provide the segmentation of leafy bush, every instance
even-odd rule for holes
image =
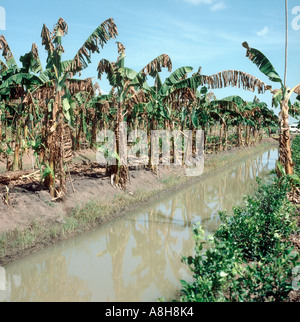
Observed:
[[[285,301],[292,288],[293,269],[299,264],[299,254],[295,252],[293,248],[287,248],[283,244],[278,255],[270,255],[258,262],[245,262],[242,254],[231,244],[227,242],[220,242],[214,237],[207,240],[204,239],[204,233],[201,227],[194,226],[194,235],[196,240],[195,257],[184,257],[182,261],[189,266],[194,275],[194,283],[188,283],[185,281],[181,281],[182,286],[180,302],[281,302]],[[210,248],[204,251],[204,244],[210,244]]]
[[[229,286],[237,275],[242,266],[241,258],[235,249],[228,244],[219,242],[213,238],[209,241],[214,245],[210,249],[203,252],[203,248],[207,241],[204,241],[204,232],[201,227],[194,226],[194,237],[196,241],[195,253],[196,253],[195,257],[184,257],[182,261],[188,265],[194,274],[195,282],[190,284],[184,281],[180,281],[183,287],[181,301],[186,302],[215,302],[226,301],[225,294]]]
[[[236,248],[240,249],[246,259],[251,260],[259,260],[268,255],[276,253],[278,248],[280,248],[283,241],[287,239],[296,228],[297,224],[294,215],[295,209],[286,197],[290,189],[290,183],[286,180],[281,180],[277,179],[275,184],[264,184],[263,186],[259,180],[259,187],[254,196],[248,196],[246,200],[246,206],[234,208],[234,215],[231,217],[227,216],[226,213],[221,213],[221,220],[222,224],[216,234],[216,238],[222,241],[227,241],[233,244]]]
[[[289,294],[293,289],[292,284],[293,274],[293,270],[299,262],[299,254],[295,252],[293,248],[288,248],[282,247],[282,251],[275,255],[272,255],[258,262],[251,263],[245,266],[243,273],[236,282],[237,286],[235,292],[232,296],[239,302],[284,302],[287,298]]]
[[[295,136],[297,137],[293,140],[292,147],[293,152],[292,154],[293,162],[295,163],[295,167],[294,168],[295,172],[299,177],[300,175],[300,136]]]
[[[292,289],[292,282],[293,270],[299,263],[299,254],[295,252],[288,241],[289,237],[296,229],[297,225],[293,215],[294,209],[287,199],[287,194],[290,189],[288,178],[283,178],[271,184],[262,184],[259,179],[259,188],[253,197],[247,196],[246,206],[233,209],[235,214],[231,217],[221,212],[222,225],[214,236],[205,240],[203,231],[200,227],[194,226],[194,236],[196,243],[195,256],[184,257],[182,261],[188,265],[193,273],[194,280],[193,284],[181,280],[182,288],[181,302],[283,302]]]

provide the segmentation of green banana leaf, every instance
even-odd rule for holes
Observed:
[[[281,78],[270,61],[263,53],[256,49],[252,48],[250,48],[247,42],[242,43],[243,47],[247,49],[247,57],[258,67],[260,71],[268,77],[271,81],[281,83],[283,86],[283,82]]]
[[[193,71],[193,68],[191,67],[181,67],[174,71],[165,81],[165,85],[170,86],[172,86],[182,79],[185,76],[189,73]]]

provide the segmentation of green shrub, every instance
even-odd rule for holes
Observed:
[[[293,141],[292,146],[292,155],[293,161],[295,165],[294,169],[296,174],[299,176],[300,176],[300,135],[297,135]]]
[[[226,213],[221,213],[222,224],[214,236],[208,239],[204,239],[204,231],[199,227],[194,226],[194,236],[196,243],[195,256],[184,257],[182,261],[188,265],[193,274],[194,282],[181,281],[182,287],[182,295],[180,299],[183,302],[281,302],[285,301],[292,288],[293,269],[299,264],[299,254],[295,252],[289,241],[290,235],[296,231],[297,227],[294,213],[295,209],[287,199],[287,194],[291,188],[288,178],[284,177],[271,184],[263,184],[258,180],[259,186],[257,191],[252,197],[248,196],[244,207],[235,208],[233,217],[227,216]]]
[[[185,281],[181,281],[182,286],[180,302],[281,302],[285,301],[292,288],[293,269],[299,262],[299,255],[291,248],[285,248],[282,244],[281,253],[275,255],[271,255],[257,262],[246,263],[243,259],[243,255],[232,244],[225,242],[220,243],[217,239],[213,238],[205,241],[203,230],[199,227],[194,226],[194,235],[196,240],[195,257],[183,257],[183,262],[189,266],[194,275],[194,283],[188,283]],[[204,251],[204,244],[210,243],[210,248]]]
[[[281,252],[275,255],[270,256],[258,262],[251,263],[245,266],[243,273],[239,278],[237,283],[238,285],[237,292],[232,296],[240,302],[285,302],[289,294],[293,289],[292,284],[293,274],[293,270],[299,262],[299,254],[295,252],[293,248],[287,248],[283,247]]]
[[[221,213],[221,220],[222,224],[216,234],[216,238],[222,241],[226,241],[232,243],[235,247],[240,249],[246,260],[259,260],[263,257],[276,253],[278,248],[280,248],[283,241],[288,239],[291,233],[295,230],[297,226],[294,214],[295,209],[286,197],[290,187],[289,181],[276,179],[275,184],[260,184],[258,190],[254,196],[248,196],[246,200],[246,206],[234,208],[234,212],[233,216],[229,216],[225,213]]]
[[[196,241],[195,253],[196,253],[195,257],[184,257],[182,261],[188,265],[193,273],[195,281],[190,284],[184,281],[180,281],[183,287],[181,301],[184,302],[222,302],[227,300],[225,294],[237,275],[242,266],[241,257],[235,249],[225,242],[221,243],[211,238],[212,247],[204,252],[203,253],[203,248],[207,241],[204,241],[204,232],[201,227],[194,226],[194,237]]]

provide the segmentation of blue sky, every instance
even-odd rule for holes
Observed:
[[[157,0],[148,1],[142,0],[84,0],[53,0],[49,1],[33,0],[0,0],[0,5],[6,10],[6,30],[1,31],[6,38],[16,58],[31,50],[32,41],[38,45],[41,57],[44,62],[46,57],[40,36],[44,22],[51,31],[60,16],[69,24],[69,34],[64,38],[65,59],[72,59],[89,35],[105,20],[112,17],[117,24],[119,35],[117,40],[123,43],[126,48],[126,66],[139,71],[148,63],[161,54],[169,54],[173,63],[173,70],[183,66],[192,66],[196,72],[201,65],[203,73],[208,75],[228,69],[242,70],[270,83],[245,56],[245,49],[240,45],[246,40],[251,47],[257,48],[266,54],[282,77],[284,73],[284,29],[285,25],[284,12],[284,0]],[[289,0],[289,60],[288,85],[292,87],[300,82],[300,62],[299,58],[300,48],[299,42],[300,32],[292,28],[292,21],[297,17],[291,13],[293,8],[300,5],[300,0]],[[93,56],[93,62],[83,74],[83,77],[97,77],[96,69],[99,61],[103,58],[113,61],[117,60],[117,48],[114,39],[100,53]],[[232,88],[216,90],[215,95],[219,98],[231,95],[239,95],[248,100],[252,100],[255,94]],[[105,93],[111,89],[104,78],[98,82]],[[271,94],[259,95],[262,100],[271,105]],[[162,75],[163,79],[168,73],[164,72]]]

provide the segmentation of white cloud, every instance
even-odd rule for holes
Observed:
[[[217,11],[227,8],[227,7],[223,1],[222,2],[218,2],[214,4],[211,8],[211,11]]]
[[[207,4],[212,4],[213,2],[213,0],[184,0],[185,2],[190,3],[194,5]]]
[[[227,7],[224,1],[208,0],[183,0],[184,2],[189,3],[193,5],[208,5],[210,6],[210,10],[214,12],[217,11],[227,8]]]
[[[266,36],[269,32],[270,31],[268,27],[266,25],[262,30],[256,33],[258,37],[266,37]]]

